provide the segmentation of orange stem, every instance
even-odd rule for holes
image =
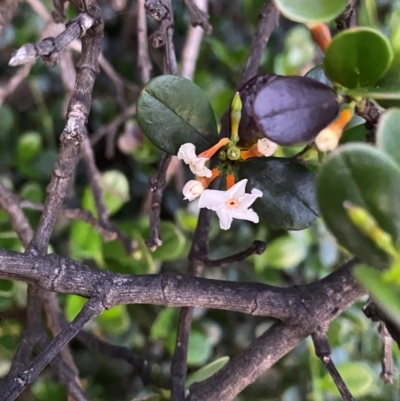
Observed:
[[[200,182],[203,186],[205,188],[207,188],[212,181],[217,177],[218,177],[220,173],[219,169],[215,168],[211,170],[212,174],[212,176],[210,177],[197,177],[196,180]]]
[[[332,130],[337,136],[341,136],[342,133],[344,128],[349,122],[355,113],[350,109],[346,108],[340,112],[339,117],[330,124],[327,128]]]
[[[263,154],[258,151],[258,147],[257,143],[253,145],[247,150],[242,150],[241,153],[241,158],[242,160],[246,160],[250,158],[259,157],[263,156]]]
[[[218,151],[229,142],[229,139],[227,138],[222,138],[219,142],[210,148],[198,155],[198,157],[210,158]]]
[[[331,34],[329,28],[326,24],[322,23],[319,23],[314,25],[308,26],[309,29],[313,40],[321,49],[321,50],[325,52],[330,43],[332,39]]]
[[[226,177],[226,189],[229,190],[234,184],[235,186],[236,179],[234,174],[227,174]]]

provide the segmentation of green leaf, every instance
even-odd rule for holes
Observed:
[[[207,149],[217,141],[218,135],[215,117],[211,106],[205,95],[193,82],[180,77],[165,75],[152,79],[138,98],[137,113],[138,122],[143,132],[153,144],[163,151],[172,154],[177,154],[181,145],[189,142],[195,145],[198,153]]]
[[[344,145],[330,155],[322,167],[317,179],[317,192],[320,209],[328,227],[336,237],[340,243],[361,259],[376,267],[384,267],[387,262],[387,255],[377,247],[371,239],[365,235],[351,221],[342,204],[347,201],[366,210],[376,221],[380,228],[391,235],[394,241],[400,236],[400,209],[397,204],[400,197],[400,171],[394,163],[386,156],[371,146],[359,143]]]
[[[162,239],[162,245],[160,246],[152,253],[152,257],[157,260],[163,261],[174,260],[182,256],[185,250],[186,238],[182,233],[172,222],[166,221],[162,221],[160,225],[160,235]]]
[[[188,350],[188,354],[187,361],[188,365],[199,365],[204,364],[208,360],[211,355],[212,350],[212,346],[208,337],[200,332],[192,332],[189,338]]]
[[[400,120],[400,109],[393,108],[384,113],[380,119],[377,129],[376,136],[376,141],[377,147],[392,158],[397,164],[400,168],[400,155],[399,151],[400,147],[400,138],[399,134]]]
[[[269,243],[265,252],[261,255],[255,257],[255,267],[257,271],[260,268],[264,269],[269,266],[280,269],[289,269],[295,267],[305,259],[307,255],[308,245],[303,241],[293,236],[287,235],[276,239]],[[258,263],[258,259],[262,259],[262,264]]]
[[[378,99],[378,103],[383,107],[387,108],[392,107],[400,107],[400,93],[399,89],[400,83],[400,61],[398,53],[394,59],[391,66],[384,76],[377,84],[378,88],[382,94],[384,91],[385,97],[382,95],[378,97],[376,96],[373,98]]]
[[[166,338],[168,334],[174,326],[177,321],[177,317],[178,317],[176,308],[164,308],[158,315],[151,328],[150,335],[150,339],[153,341]]]
[[[362,397],[367,395],[373,391],[376,376],[373,370],[363,363],[353,362],[345,362],[347,363],[338,364],[337,368],[343,380],[351,393],[355,397]],[[324,391],[339,396],[339,392],[330,375],[327,372],[321,379],[321,384]]]
[[[130,321],[128,313],[125,305],[117,305],[109,309],[104,311],[100,316],[96,317],[96,321],[103,330],[113,334],[119,334],[127,330]]]
[[[8,280],[4,280],[0,279],[0,296],[5,297],[11,297],[14,291],[14,284],[13,282]]]
[[[125,175],[119,171],[115,170],[105,172],[102,176],[102,185],[104,197],[104,201],[110,214],[110,215],[116,213],[129,199],[129,184],[127,179]]]
[[[67,295],[66,300],[66,302],[64,310],[66,317],[68,321],[72,321],[78,314],[81,310],[85,303],[86,303],[87,299],[76,295]]]
[[[370,267],[364,266],[357,266],[354,271],[355,276],[362,284],[373,298],[382,308],[386,312],[397,322],[400,323],[400,286],[396,283],[389,282],[384,279],[382,272]]]
[[[239,175],[240,179],[246,178],[249,180],[248,185],[248,190],[255,188],[259,189],[264,194],[252,206],[261,218],[265,220],[267,225],[274,229],[299,230],[307,227],[315,220],[318,215],[318,209],[315,197],[314,182],[314,174],[305,167],[288,159],[276,158],[273,157],[269,158],[261,158],[253,159],[241,164],[239,170]]]
[[[193,373],[188,376],[185,384],[185,388],[188,389],[193,383],[198,382],[205,380],[213,375],[225,366],[229,362],[230,358],[227,356],[218,359],[210,363]]]
[[[18,166],[31,162],[37,155],[40,151],[42,147],[42,140],[41,135],[37,132],[26,132],[19,138],[17,148],[17,160]]]
[[[348,88],[367,87],[375,84],[379,79],[383,77],[390,65],[393,57],[392,49],[387,38],[378,31],[370,28],[362,27],[345,30],[335,36],[326,51],[323,64],[327,77],[333,81]]]
[[[298,22],[327,22],[332,20],[338,16],[345,8],[347,4],[347,0],[328,0],[330,1],[322,0],[274,0],[277,6],[283,15],[292,20]]]

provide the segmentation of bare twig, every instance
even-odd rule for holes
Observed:
[[[329,373],[344,401],[355,401],[354,397],[352,396],[350,392],[333,362],[331,358],[331,351],[329,343],[325,332],[317,330],[312,334],[312,338],[314,345],[316,354],[325,365]]]
[[[76,318],[59,334],[54,338],[44,351],[41,352],[33,361],[29,363],[25,370],[18,375],[0,396],[0,401],[13,401],[28,385],[32,383],[48,363],[51,362],[64,346],[82,329],[85,324],[104,310],[104,306],[101,300],[95,299],[90,299],[84,306]]]
[[[188,79],[193,79],[193,77],[200,48],[201,43],[203,36],[203,29],[198,26],[190,26],[187,33],[184,45],[182,51],[182,66],[181,68],[182,72],[182,76]],[[206,12],[207,10],[207,0],[194,0],[191,4],[195,5],[198,10]]]
[[[380,321],[378,331],[383,343],[382,360],[382,371],[380,376],[383,381],[387,384],[393,383],[394,371],[394,366],[392,348],[392,338],[389,333],[384,323],[385,322]]]
[[[171,155],[164,154],[160,162],[158,174],[150,180],[150,190],[152,194],[151,201],[150,224],[150,233],[146,243],[146,244],[152,252],[163,243],[160,237],[160,216],[162,196],[166,183],[166,178],[167,170],[171,160]]]
[[[4,0],[0,2],[0,38],[2,37],[5,30],[11,21],[17,11],[18,7],[18,1],[12,0]]]
[[[88,18],[84,17],[83,21],[92,21],[93,27],[87,30],[85,35],[82,39],[82,55],[78,65],[78,70],[75,87],[67,113],[67,123],[62,136],[60,153],[51,182],[48,187],[48,195],[45,202],[45,207],[39,222],[38,228],[26,252],[38,252],[42,254],[46,252],[50,237],[58,214],[67,195],[74,173],[78,158],[79,147],[85,136],[85,125],[91,105],[91,95],[98,67],[97,59],[100,53],[102,43],[103,27],[100,10],[97,4],[87,11]],[[71,24],[80,29],[78,24]]]
[[[136,241],[133,241],[129,238],[110,221],[108,211],[103,198],[103,191],[101,181],[101,176],[95,163],[93,150],[89,141],[85,140],[82,144],[81,150],[83,159],[86,165],[89,178],[89,182],[93,195],[95,204],[101,225],[109,231],[116,233],[117,237],[123,245],[128,255],[132,253],[136,247]]]
[[[272,33],[278,25],[279,21],[279,12],[276,7],[274,1],[267,1],[262,8],[260,15],[260,19],[255,36],[254,36],[246,63],[239,80],[237,84],[237,89],[251,78],[256,75],[261,61],[262,55],[265,49],[269,39]]]
[[[356,26],[357,18],[357,9],[359,5],[360,1],[361,0],[349,0],[349,2],[346,8],[341,15],[340,15],[335,20],[338,30],[343,30],[351,28]]]
[[[136,105],[132,105],[124,110],[121,114],[117,115],[111,122],[103,126],[93,133],[90,137],[90,141],[92,146],[99,142],[105,135],[110,136],[115,136],[119,129],[122,124],[136,113]],[[110,158],[113,156],[111,153],[106,151],[106,156]]]
[[[73,20],[68,25],[65,31],[64,31],[55,38],[50,37],[34,44],[29,43],[24,45],[14,53],[8,64],[14,66],[20,65],[34,60],[40,56],[50,66],[54,66],[58,60],[59,53],[75,39],[84,35],[89,28],[95,23],[95,19],[88,13],[81,13]]]
[[[150,79],[151,75],[152,65],[149,54],[148,44],[147,29],[147,25],[145,5],[145,0],[138,0],[137,5],[137,27],[138,49],[138,61],[137,61],[140,72],[141,82],[144,86]]]
[[[224,267],[233,263],[243,260],[252,255],[255,254],[261,255],[266,249],[266,243],[262,241],[255,240],[252,245],[243,251],[237,253],[220,259],[215,260],[211,260],[204,256],[201,260],[206,268],[219,268]]]
[[[194,0],[184,0],[190,16],[190,22],[193,27],[201,26],[204,31],[208,34],[211,34],[212,30],[212,26],[209,23],[209,16],[206,10],[198,4],[198,1]]]
[[[5,385],[27,366],[32,352],[35,345],[43,343],[47,338],[47,334],[43,329],[41,317],[42,304],[44,303],[49,321],[53,321],[56,314],[61,313],[55,293],[46,292],[33,285],[28,285],[26,324],[22,337],[22,342],[13,359],[11,367]],[[33,231],[21,209],[18,197],[0,183],[0,206],[6,211],[10,218],[14,230],[18,235],[23,245],[26,247],[33,236]],[[76,401],[87,401],[79,381],[79,375],[71,354],[68,348],[64,348],[62,352],[62,356],[55,361],[55,366],[61,382],[66,385],[69,393],[74,397]],[[59,333],[52,330],[54,335]],[[53,325],[49,325],[51,329]]]

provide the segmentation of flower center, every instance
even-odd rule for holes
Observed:
[[[239,204],[238,200],[234,198],[231,198],[226,201],[226,206],[229,208],[236,208]]]

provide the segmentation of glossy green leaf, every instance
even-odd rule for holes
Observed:
[[[362,27],[345,30],[335,36],[326,51],[323,64],[327,77],[334,82],[349,88],[366,87],[374,85],[379,79],[383,77],[390,65],[393,57],[393,53],[388,39],[378,31],[370,28]]]
[[[346,363],[338,364],[337,368],[343,380],[350,392],[355,397],[362,397],[367,395],[373,391],[376,378],[375,372],[364,363],[354,362],[348,362]],[[339,396],[337,388],[328,372],[327,371],[321,380],[321,384],[324,391]]]
[[[284,16],[294,21],[303,23],[308,22],[327,22],[332,20],[338,16],[345,8],[347,4],[347,0],[328,0],[330,1],[322,0],[274,0],[277,6]]]
[[[205,380],[213,375],[225,366],[229,362],[230,358],[227,356],[218,359],[212,362],[201,368],[195,372],[189,375],[185,383],[185,388],[188,389],[193,383],[198,382]]]
[[[377,94],[382,94],[379,96],[370,96],[375,98],[380,105],[385,108],[394,107],[400,107],[400,89],[399,91],[400,83],[400,58],[399,54],[396,54],[391,66],[384,76],[376,85],[375,92],[378,88]]]
[[[8,280],[4,280],[0,279],[0,296],[4,297],[8,297],[12,296],[14,288],[14,284],[13,282]]]
[[[164,151],[171,154],[177,154],[180,146],[185,143],[193,143],[196,147],[198,152],[204,151],[216,142],[218,137],[215,117],[211,105],[202,91],[191,81],[180,77],[165,75],[152,79],[139,96],[137,107],[137,118],[142,131],[155,146]]]
[[[378,125],[376,135],[376,139],[377,147],[391,157],[397,164],[400,168],[400,137],[399,133],[400,123],[400,109],[394,108],[384,113],[380,119]]]
[[[371,267],[363,266],[357,266],[354,272],[355,276],[363,285],[379,306],[391,317],[400,324],[400,287],[398,283],[389,282],[383,278],[383,273]]]
[[[269,227],[276,229],[298,230],[306,228],[315,220],[318,215],[318,209],[315,197],[314,182],[314,174],[305,167],[288,159],[276,158],[261,158],[253,159],[241,164],[239,171],[240,179],[247,178],[248,180],[247,191],[254,188],[261,190],[263,194],[252,206]]]
[[[322,167],[317,179],[317,193],[320,210],[328,227],[334,234],[341,244],[362,260],[376,267],[386,266],[388,256],[375,246],[372,240],[361,232],[350,220],[343,206],[344,201],[349,201],[355,205],[364,208],[376,220],[377,224],[395,240],[400,236],[400,209],[397,204],[400,197],[400,171],[394,163],[388,157],[369,145],[357,143],[345,145],[330,155]]]
[[[111,170],[106,172],[102,174],[102,180],[101,184],[103,189],[104,201],[110,214],[116,213],[129,199],[129,184],[127,179],[125,175],[119,171],[115,170]]]

